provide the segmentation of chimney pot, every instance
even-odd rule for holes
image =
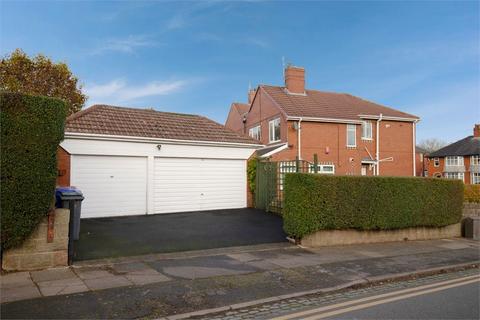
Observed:
[[[475,124],[474,127],[473,131],[474,135],[474,137],[480,137],[480,124]]]
[[[301,67],[287,66],[284,73],[285,79],[285,86],[289,93],[300,94],[305,94],[305,69]]]

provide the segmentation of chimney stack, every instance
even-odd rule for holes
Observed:
[[[285,82],[285,86],[289,93],[296,94],[305,94],[305,69],[300,67],[291,66],[287,66],[284,72]]]
[[[254,98],[256,93],[256,89],[250,89],[248,92],[248,103],[249,105],[252,104]]]
[[[475,124],[474,127],[473,131],[474,135],[474,137],[480,137],[480,124]]]

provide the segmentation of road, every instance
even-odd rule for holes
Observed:
[[[395,291],[366,298],[356,299],[341,303],[302,312],[297,312],[287,316],[273,318],[278,320],[297,319],[311,320],[318,319],[476,319],[480,318],[479,290],[480,280],[478,276],[464,278],[436,283],[409,289]]]
[[[203,319],[228,320],[266,319],[285,320],[346,319],[480,319],[480,273],[478,267],[449,273],[443,273],[400,281],[394,281],[356,289],[347,289],[335,292],[314,294],[286,299],[221,313],[207,315],[199,318]]]

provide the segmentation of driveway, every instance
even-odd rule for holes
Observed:
[[[281,217],[256,209],[244,208],[246,209],[236,209],[152,215],[87,219],[82,219],[81,226],[80,240],[75,243],[75,260],[85,260],[138,255],[196,250],[280,242],[286,241],[286,235],[283,230]]]

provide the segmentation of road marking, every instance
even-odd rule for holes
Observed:
[[[385,299],[371,302],[360,305],[353,306],[343,309],[319,314],[309,317],[302,319],[305,320],[313,320],[322,319],[336,315],[345,313],[366,308],[378,305],[405,299],[417,296],[435,292],[445,290],[447,289],[465,285],[476,282],[480,282],[480,279],[475,279],[471,280],[462,282],[434,288],[421,291]]]
[[[425,290],[432,288],[454,284],[462,285],[469,281],[474,282],[480,280],[480,277],[477,275],[466,277],[438,282],[413,288],[405,289],[397,291],[377,295],[340,303],[336,304],[308,310],[274,318],[272,320],[288,320],[297,318],[301,318],[305,320],[304,316],[309,316],[315,314],[343,307],[348,307],[362,303],[394,296],[405,294],[412,292],[418,293],[418,291]],[[438,290],[444,290],[444,286],[442,288]],[[336,312],[344,310],[337,310]]]

